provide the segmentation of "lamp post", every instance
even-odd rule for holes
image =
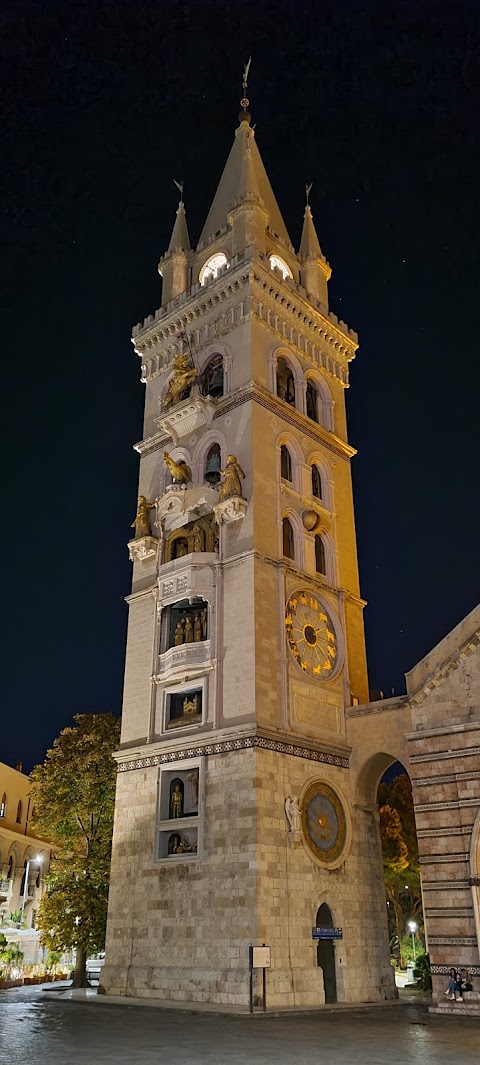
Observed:
[[[25,906],[28,895],[29,869],[31,864],[37,864],[41,866],[43,859],[42,854],[34,859],[28,859],[26,864],[25,873],[24,889],[23,892],[21,910],[21,917],[20,924],[23,922]]]
[[[413,958],[414,964],[416,961],[415,937],[417,929],[417,924],[413,921],[409,921],[409,928],[412,936]]]

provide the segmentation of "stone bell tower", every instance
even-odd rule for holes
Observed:
[[[235,138],[196,249],[190,246],[182,194],[169,247],[158,267],[163,279],[162,307],[132,330],[146,388],[144,433],[136,448],[140,456],[139,499],[129,551],[134,566],[128,635],[104,985],[106,993],[213,1002],[248,1004],[249,944],[270,944],[269,1002],[286,1006],[392,996],[391,968],[380,944],[386,935],[383,886],[371,884],[370,857],[378,858],[378,834],[352,806],[344,708],[367,699],[367,679],[350,470],[354,450],[347,441],[345,399],[349,368],[357,347],[357,335],[327,307],[330,268],[322,252],[307,199],[299,252],[292,244],[257,147],[245,100]],[[319,923],[341,927],[343,939],[320,950],[311,935]]]

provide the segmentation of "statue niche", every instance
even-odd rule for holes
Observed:
[[[214,532],[212,518],[206,517],[189,523],[168,533],[165,540],[164,557],[165,563],[190,554],[201,552],[214,552],[215,548]]]
[[[177,693],[172,692],[169,697],[169,707],[167,729],[171,729],[191,724],[199,724],[202,720],[202,690],[198,689],[193,691]],[[182,791],[182,810],[183,808],[183,789]],[[171,812],[170,816],[174,816]]]
[[[202,597],[195,597],[191,602],[184,600],[165,608],[163,619],[163,628],[160,654],[173,647],[179,647],[186,643],[199,643],[205,641],[208,637],[208,604]]]

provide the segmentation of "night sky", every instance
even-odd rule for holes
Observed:
[[[159,306],[161,288],[155,265],[168,244],[178,198],[172,179],[183,179],[191,240],[197,241],[233,138],[244,63],[252,53],[249,95],[258,144],[292,239],[299,246],[306,182],[314,181],[311,203],[322,248],[333,267],[330,307],[359,332],[361,346],[352,368],[348,402],[350,442],[360,451],[353,468],[362,595],[370,602],[365,613],[371,687],[401,692],[406,672],[474,606],[478,598],[478,349],[479,281],[478,144],[479,32],[478,3],[301,2],[123,2],[3,0],[0,22],[2,81],[2,285],[3,615],[0,760],[32,767],[75,712],[120,711],[130,569],[126,544],[135,512],[138,458],[131,445],[141,438],[143,391],[130,339],[130,326]]]

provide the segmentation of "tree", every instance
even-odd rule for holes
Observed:
[[[8,943],[5,937],[1,934],[0,941],[0,961],[5,967],[5,973],[8,979],[10,975],[13,967],[20,968],[24,957],[24,953],[17,944]]]
[[[46,889],[37,916],[37,926],[42,934],[42,942],[51,951],[76,950],[76,960],[73,987],[87,986],[86,960],[89,953],[95,953],[104,948],[107,910],[115,792],[116,766],[112,755],[119,742],[120,721],[111,714],[74,716],[76,727],[64,729],[47,753],[44,763],[32,771],[32,820],[34,830],[41,836],[51,839],[55,846],[50,872],[46,879]]]
[[[418,849],[411,783],[408,775],[404,773],[393,779],[390,784],[380,784],[378,791],[386,897],[395,916],[395,930],[399,945],[407,929],[408,920],[421,920],[422,903],[421,894]]]

